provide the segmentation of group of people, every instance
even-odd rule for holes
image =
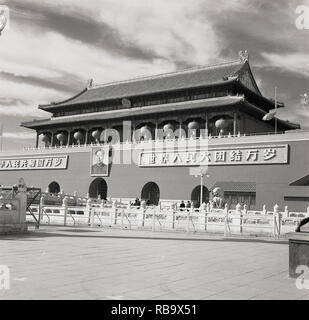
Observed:
[[[185,203],[186,202],[182,200],[180,204],[179,205],[179,210],[182,211],[190,210],[193,205],[194,208],[198,208],[199,207],[199,203],[193,201],[189,201],[189,200]],[[141,205],[141,200],[137,197],[134,201],[131,202],[131,206],[136,207],[140,207]],[[150,203],[149,198],[146,202],[147,207]]]
[[[183,201],[182,200],[179,206],[180,211],[182,211],[189,210],[191,207],[193,203],[191,201],[187,201],[186,203]],[[141,202],[139,198],[137,197],[134,202],[131,202],[131,206],[138,207],[142,206],[141,205]],[[146,201],[146,205],[149,205],[149,201],[150,200]]]
[[[190,201],[187,201],[186,205],[184,201],[181,201],[180,205],[179,206],[180,211],[184,211],[186,209],[190,209],[192,205]]]
[[[131,203],[131,205],[136,207],[140,207],[141,203],[141,202],[138,197],[137,197],[133,203]]]
[[[137,197],[134,202],[131,202],[131,206],[138,207],[142,206],[141,205],[141,203],[143,200],[142,201]],[[146,205],[148,206],[151,205],[149,198],[148,200],[144,200],[146,201]]]

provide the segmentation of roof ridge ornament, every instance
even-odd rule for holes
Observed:
[[[121,103],[124,107],[129,108],[131,107],[131,103],[130,99],[126,98],[123,98],[121,101]]]
[[[0,12],[0,36],[2,32],[6,26],[8,21],[6,16],[5,13],[4,9],[3,8]]]
[[[247,50],[240,50],[238,54],[240,59],[242,62],[249,61],[249,54]]]
[[[235,75],[231,76],[225,76],[222,78],[224,81],[228,81],[229,79],[229,81],[238,80],[239,79],[238,75]]]
[[[305,93],[300,95],[302,98],[302,102],[304,107],[305,107],[309,106],[309,93]]]
[[[88,80],[87,83],[87,87],[88,89],[93,87],[93,79],[92,78]]]

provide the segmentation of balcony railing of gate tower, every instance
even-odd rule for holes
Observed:
[[[164,139],[134,140],[129,140],[115,143],[118,145],[142,144],[144,144],[155,142],[162,143],[166,142],[179,141],[197,141],[197,140],[201,141],[205,140],[222,139],[238,138],[249,137],[260,136],[281,135],[286,134],[285,130],[277,133],[271,132],[256,133],[246,134],[247,133],[242,134],[238,133],[237,135],[230,135],[232,134],[224,135],[212,136],[210,135],[206,137],[204,136],[198,137],[180,138],[174,138],[170,139],[168,138]],[[109,144],[105,142],[99,142],[101,143],[80,144],[49,146],[29,147],[25,147],[22,149],[28,151],[39,150],[51,150],[56,149],[79,148],[99,146]],[[287,132],[290,133],[297,133],[295,132]],[[309,131],[302,131],[303,132],[309,132]]]

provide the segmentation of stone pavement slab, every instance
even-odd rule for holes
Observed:
[[[226,238],[220,235],[181,233],[171,233],[91,228],[53,227],[43,227],[39,230],[23,235],[0,236],[0,265],[7,265],[10,269],[10,290],[0,290],[0,299],[172,299],[309,299],[309,290],[298,290],[295,285],[295,280],[288,278],[288,241],[275,241],[269,238],[238,238],[234,237]]]

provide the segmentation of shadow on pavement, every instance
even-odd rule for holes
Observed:
[[[97,229],[93,230],[80,228],[71,228],[61,229],[57,227],[54,229],[49,228],[48,231],[44,231],[44,229],[32,231],[22,234],[0,235],[0,240],[30,241],[38,241],[42,238],[51,237],[74,238],[118,239],[122,239],[126,240],[130,239],[137,240],[159,240],[182,241],[195,241],[202,242],[200,241],[217,242],[244,242],[278,244],[287,244],[287,240],[283,239],[277,240],[270,238],[268,239],[256,237],[252,238],[245,237],[241,238],[227,237],[217,234],[192,234],[192,237],[186,235],[182,236],[180,232],[177,236],[173,233],[162,235],[158,232],[152,233],[152,231],[148,231],[150,235],[145,235],[146,230],[128,230],[106,229]],[[109,235],[103,232],[106,230],[109,232],[118,232],[123,234],[119,235],[111,234]],[[139,232],[144,232],[140,236],[135,234]],[[130,235],[130,232],[135,233]],[[198,239],[193,237],[198,236]]]

